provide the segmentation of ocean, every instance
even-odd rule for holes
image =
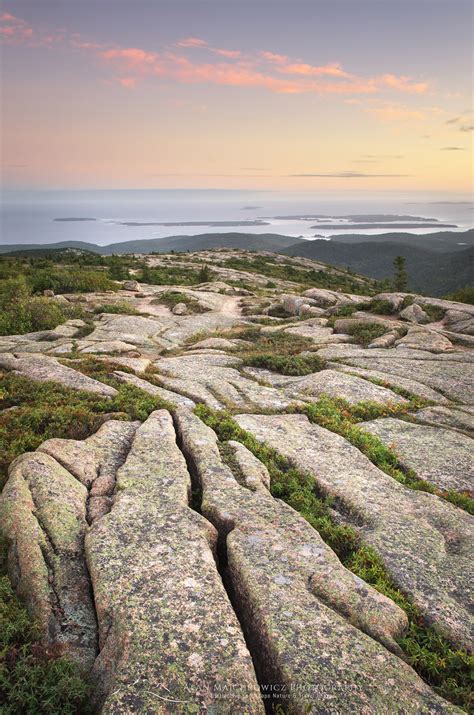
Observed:
[[[465,196],[447,198],[433,195],[372,194],[368,192],[329,194],[319,192],[303,193],[276,191],[150,189],[146,190],[93,190],[3,191],[0,221],[0,244],[51,243],[67,240],[84,241],[101,245],[128,240],[217,232],[276,233],[309,239],[317,235],[321,237],[350,232],[372,234],[393,230],[427,234],[443,228],[439,224],[455,224],[456,228],[443,229],[461,231],[472,227],[474,202]],[[380,220],[375,216],[388,214],[391,220]],[[420,227],[426,218],[434,227]],[[403,228],[394,228],[393,224],[401,224]],[[175,225],[139,225],[148,224],[177,224]],[[187,222],[192,225],[176,225]]]

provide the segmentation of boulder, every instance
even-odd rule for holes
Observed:
[[[341,299],[341,295],[333,291],[325,289],[317,288],[312,288],[302,292],[304,297],[310,298],[314,301],[316,306],[324,308],[334,305]]]
[[[134,280],[127,280],[122,283],[122,285],[123,289],[129,291],[137,292],[141,290],[141,287],[138,281]]]
[[[317,532],[296,512],[283,502],[274,499],[265,488],[254,491],[238,483],[220,456],[215,434],[190,412],[178,409],[176,420],[180,443],[189,462],[193,464],[203,493],[201,512],[216,526],[226,554],[225,580],[231,589],[244,631],[253,653],[258,676],[264,693],[267,683],[279,683],[279,692],[286,692],[285,707],[291,712],[376,712],[382,701],[384,711],[428,712],[432,709],[441,712],[456,711],[420,680],[409,666],[389,651],[399,652],[393,636],[403,633],[406,626],[405,614],[391,601],[345,569]]]
[[[473,311],[448,309],[443,319],[443,324],[451,331],[457,333],[464,333],[468,335],[474,335],[474,316]]]
[[[407,321],[418,324],[425,324],[430,322],[429,316],[427,314],[420,306],[414,303],[415,304],[410,305],[400,312],[400,318]]]
[[[173,314],[178,316],[187,314],[188,310],[187,305],[184,303],[178,303],[173,307],[172,312]]]
[[[50,289],[46,289],[43,291],[43,295],[46,297],[54,297],[55,295],[54,291]]]
[[[417,327],[409,328],[406,335],[396,341],[396,345],[404,348],[425,350],[431,352],[444,352],[442,351],[453,349],[453,344],[448,339],[438,332],[424,328]]]

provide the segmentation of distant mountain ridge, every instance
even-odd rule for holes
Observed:
[[[8,245],[0,246],[0,253],[13,253],[51,249],[73,248],[91,251],[104,255],[132,253],[147,253],[156,252],[165,253],[173,251],[195,251],[216,248],[238,248],[250,250],[264,250],[277,252],[282,249],[306,240],[293,237],[270,233],[256,234],[250,234],[235,232],[228,233],[208,233],[193,235],[181,235],[152,239],[138,239],[110,244],[103,246],[80,241],[64,241],[51,244],[42,244]]]
[[[65,241],[52,244],[33,244],[0,246],[0,254],[26,255],[45,255],[53,250],[72,249],[94,252],[103,255],[158,252],[163,253],[208,250],[218,248],[234,248],[258,251],[266,251],[315,259],[340,267],[349,268],[360,274],[377,279],[390,278],[393,273],[393,259],[400,254],[405,257],[410,280],[410,289],[439,296],[474,282],[474,228],[463,232],[442,231],[429,234],[394,233],[370,235],[357,234],[335,235],[329,240],[308,240],[277,234],[215,233],[171,236],[165,238],[134,240],[100,246],[82,241]]]

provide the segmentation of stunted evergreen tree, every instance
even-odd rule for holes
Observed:
[[[393,282],[393,287],[395,291],[400,292],[406,292],[408,289],[408,274],[406,270],[406,261],[405,257],[401,256],[396,256],[393,263],[395,270],[395,274]]]

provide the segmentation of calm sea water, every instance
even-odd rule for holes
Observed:
[[[276,192],[264,191],[200,190],[103,190],[99,191],[7,191],[3,193],[0,220],[0,244],[51,243],[67,240],[80,240],[101,245],[128,240],[216,232],[278,233],[296,237],[311,238],[317,233],[326,236],[342,232],[334,228],[327,230],[313,229],[315,221],[283,220],[268,218],[279,215],[322,214],[329,216],[352,214],[386,214],[413,215],[436,219],[445,223],[456,223],[461,231],[473,227],[473,204],[467,196],[451,197],[445,203],[442,196],[388,194],[380,195],[342,193],[338,194]],[[118,222],[251,221],[264,217],[270,225],[224,227],[200,226],[122,226]],[[54,218],[95,218],[95,221],[55,222]],[[381,233],[383,228],[356,231],[362,233]],[[422,229],[406,229],[411,232],[426,233],[435,229]]]

